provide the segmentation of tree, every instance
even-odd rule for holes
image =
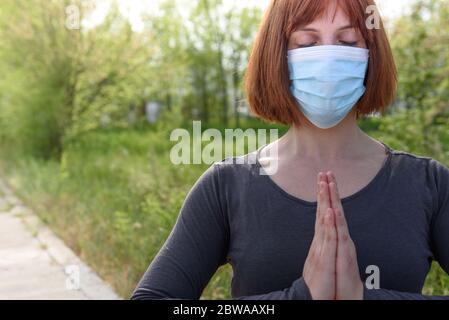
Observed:
[[[0,69],[6,76],[0,80],[1,99],[0,106],[2,121],[1,130],[9,139],[33,154],[46,157],[61,154],[64,142],[87,130],[95,129],[105,123],[104,119],[110,119],[114,125],[126,125],[126,117],[131,106],[142,102],[150,73],[146,70],[152,49],[142,37],[132,31],[128,21],[119,14],[117,7],[113,6],[104,23],[94,28],[88,28],[83,24],[84,18],[90,14],[94,7],[94,2],[79,1],[37,0],[31,5],[25,0],[3,0],[1,13],[9,16],[0,23],[0,33],[2,40],[0,47],[1,56]]]
[[[392,34],[392,45],[398,67],[399,75],[398,101],[396,108],[392,108],[391,115],[382,121],[381,129],[383,138],[400,148],[417,153],[426,154],[443,160],[443,156],[447,149],[449,117],[449,81],[447,76],[449,72],[449,53],[447,49],[449,42],[449,11],[448,0],[419,0],[414,3],[409,13],[399,18],[395,23]]]

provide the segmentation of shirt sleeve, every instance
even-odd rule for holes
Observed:
[[[432,160],[435,167],[436,177],[436,184],[438,199],[438,204],[436,212],[434,214],[431,225],[431,241],[433,254],[435,259],[445,271],[445,272],[449,274],[449,169],[439,162]]]
[[[364,291],[364,295],[363,299],[366,300],[449,300],[449,296],[429,296],[416,293],[403,292],[391,290],[381,289],[374,289],[370,290],[365,288]]]
[[[203,291],[218,268],[227,263],[227,257],[230,232],[229,222],[226,213],[225,201],[221,199],[219,173],[220,163],[215,163],[200,177],[188,194],[182,206],[174,227],[164,245],[150,265],[131,297],[132,300],[199,300]],[[235,300],[311,300],[311,295],[302,277],[293,282],[290,288],[261,295],[239,297]]]
[[[430,239],[431,247],[434,258],[440,265],[445,272],[449,275],[449,169],[438,161],[431,159],[429,162],[429,183],[431,183],[430,190],[434,191],[435,204],[432,218],[430,224]],[[371,290],[365,289],[364,295],[364,299],[369,300],[375,299],[386,300],[449,300],[449,296],[429,296],[413,293],[401,292],[381,289],[377,290]]]

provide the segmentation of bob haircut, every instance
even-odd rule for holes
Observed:
[[[357,113],[357,118],[377,112],[384,113],[389,105],[394,101],[397,87],[397,71],[392,52],[382,21],[380,21],[380,29],[368,28],[366,22],[369,17],[367,10],[368,6],[376,5],[374,0],[272,0],[270,5],[264,17],[254,44],[245,78],[245,87],[251,113],[268,122],[299,126],[301,113],[297,101],[290,92],[290,85],[287,56],[288,42],[293,32],[299,27],[309,24],[326,13],[329,7],[330,1],[338,1],[338,6],[346,13],[354,28],[360,31],[370,52],[369,64],[365,81],[366,91],[364,95],[355,106]]]

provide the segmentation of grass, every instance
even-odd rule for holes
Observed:
[[[61,160],[43,160],[17,155],[3,147],[0,155],[1,173],[24,201],[37,212],[41,219],[46,223],[85,261],[98,272],[101,277],[111,284],[122,297],[128,298],[142,275],[170,233],[187,192],[202,173],[207,169],[207,165],[188,165],[173,166],[169,160],[170,149],[173,144],[169,142],[168,130],[115,130],[92,132],[66,144]],[[203,294],[203,299],[230,299],[230,281],[232,272],[230,266],[225,266],[215,274]],[[447,294],[449,286],[445,273],[435,265],[426,283],[425,294]]]
[[[55,159],[43,160],[4,151],[0,154],[2,174],[17,193],[74,251],[116,289],[121,296],[127,298],[171,231],[184,199],[193,184],[209,165],[187,165],[173,166],[170,161],[170,150],[173,145],[169,140],[169,132],[152,130],[111,130],[90,133],[73,140],[66,145],[60,161]],[[229,298],[230,279],[231,269],[227,266],[220,269],[205,290],[203,298],[212,299],[222,299]]]

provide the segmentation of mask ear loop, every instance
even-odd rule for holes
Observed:
[[[365,114],[362,114],[358,106],[357,105],[356,116],[356,120],[359,120],[365,116]],[[371,61],[371,56],[369,56],[368,59],[368,68],[365,76],[364,85],[366,86],[367,79],[368,77],[369,69],[369,65]],[[360,101],[359,99],[359,102],[356,104],[358,105]],[[364,94],[365,95],[366,91]],[[363,96],[362,97],[363,99]]]

